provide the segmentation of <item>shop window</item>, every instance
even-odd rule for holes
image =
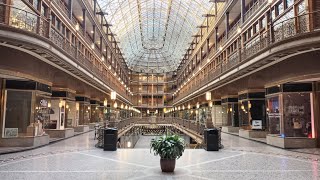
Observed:
[[[294,4],[294,0],[286,0],[286,6],[289,7],[293,5]]]
[[[266,20],[265,16],[261,18],[260,21],[260,28],[262,29],[266,27]]]
[[[279,96],[275,96],[273,97],[268,97],[266,103],[267,101],[267,119],[269,124],[269,128],[270,134],[280,134],[280,118],[281,116],[280,111]]]
[[[311,137],[312,135],[311,120],[311,108],[310,93],[290,93],[288,94],[284,94],[283,97],[284,117],[283,115],[284,119],[283,125],[284,123],[284,129],[283,134],[287,137]]]
[[[300,15],[304,13],[305,11],[305,7],[306,9],[305,4],[305,3],[306,2],[302,1],[298,4],[297,12],[299,16]]]
[[[42,2],[41,14],[42,16],[47,17],[48,11],[48,7],[43,3]]]
[[[275,7],[273,7],[271,11],[271,17],[273,21],[275,19],[277,15],[276,14]]]
[[[284,5],[282,1],[277,5],[278,14],[277,12],[278,16],[279,15],[283,13],[284,11]]]
[[[31,117],[32,101],[32,92],[24,91],[7,90],[6,93],[6,107],[5,118],[4,137],[9,137],[28,136],[32,136],[32,132],[30,132],[28,128],[33,122]]]
[[[51,108],[48,108],[49,101],[49,97],[44,95],[38,94],[36,94],[35,107],[35,111],[34,109],[35,114],[34,118],[35,120],[35,124],[37,124],[38,128],[38,135],[42,135],[42,129],[46,127],[49,124],[50,120],[50,114],[52,114],[53,113]]]
[[[11,8],[11,14],[10,21],[10,25],[17,28],[25,29],[31,31],[36,31],[37,17],[29,7],[21,1],[19,0],[13,0],[12,2],[12,6],[16,8]]]

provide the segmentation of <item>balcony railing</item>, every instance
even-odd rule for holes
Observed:
[[[320,28],[320,19],[314,18],[320,15],[319,10],[314,12],[308,13],[297,16],[272,25],[262,33],[253,38],[244,44],[246,45],[240,49],[238,49],[227,56],[227,60],[221,64],[216,66],[215,69],[211,70],[203,77],[199,79],[193,79],[189,81],[190,85],[185,86],[174,100],[175,103],[180,100],[186,96],[194,92],[204,85],[210,83],[223,73],[232,69],[242,63],[249,60],[254,56],[263,51],[270,46],[293,37],[319,30]],[[214,57],[217,56],[218,53],[215,53]]]
[[[109,78],[114,76],[106,69],[108,69],[102,61],[98,66],[93,64],[93,60],[86,56],[72,43],[61,34],[55,27],[51,26],[50,21],[43,17],[19,8],[14,7],[6,4],[0,4],[0,24],[3,25],[23,30],[27,32],[33,33],[34,36],[38,35],[45,38],[54,44],[62,51],[69,55],[76,63],[83,66],[87,70],[93,74],[99,79],[112,88],[120,94],[127,99],[131,99],[127,94],[124,88],[120,87],[120,84],[113,83]]]
[[[255,2],[253,6],[250,6],[252,7],[248,10],[247,11],[244,15],[244,19],[245,21],[249,19],[251,16],[255,14],[258,9],[259,11],[259,8],[263,6],[265,2],[266,4],[267,0],[259,0]]]
[[[112,127],[117,127],[118,130],[121,130],[131,125],[136,124],[174,124],[182,127],[191,132],[195,134],[203,135],[204,129],[205,129],[205,125],[194,120],[188,120],[179,118],[165,117],[167,118],[159,117],[134,117],[130,118],[111,122],[110,125]]]

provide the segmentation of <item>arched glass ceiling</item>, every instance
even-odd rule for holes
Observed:
[[[120,42],[119,46],[122,48],[128,67],[135,71],[152,72],[166,72],[176,70],[192,39],[192,35],[199,30],[195,27],[202,24],[204,19],[201,15],[208,13],[212,6],[209,0],[97,0],[102,10],[107,13],[106,18],[108,23],[112,24],[111,31],[117,35],[116,39]]]

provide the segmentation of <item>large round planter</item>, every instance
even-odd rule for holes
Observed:
[[[176,160],[177,159],[160,159],[160,165],[163,173],[164,172],[173,172],[175,168]]]

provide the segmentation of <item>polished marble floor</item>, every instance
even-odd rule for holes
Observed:
[[[194,180],[209,179],[247,179],[264,179],[268,180],[273,179],[286,179],[295,180],[320,179],[319,162],[320,156],[309,152],[319,151],[317,149],[307,150],[308,153],[300,153],[305,151],[285,150],[269,146],[262,143],[256,142],[226,134],[222,135],[224,149],[218,152],[210,152],[200,149],[187,149],[184,154],[177,162],[176,170],[174,174],[166,174],[161,172],[159,165],[159,158],[150,153],[149,148],[143,148],[148,140],[142,136],[140,139],[142,142],[137,149],[120,149],[114,152],[108,152],[94,148],[93,132],[55,143],[45,147],[23,152],[3,155],[0,156],[0,180],[13,179],[24,179],[28,180],[32,179],[87,179],[98,179],[117,180],[128,179],[132,180],[149,179],[154,180],[161,179],[166,180],[177,179],[186,180],[190,179]]]

